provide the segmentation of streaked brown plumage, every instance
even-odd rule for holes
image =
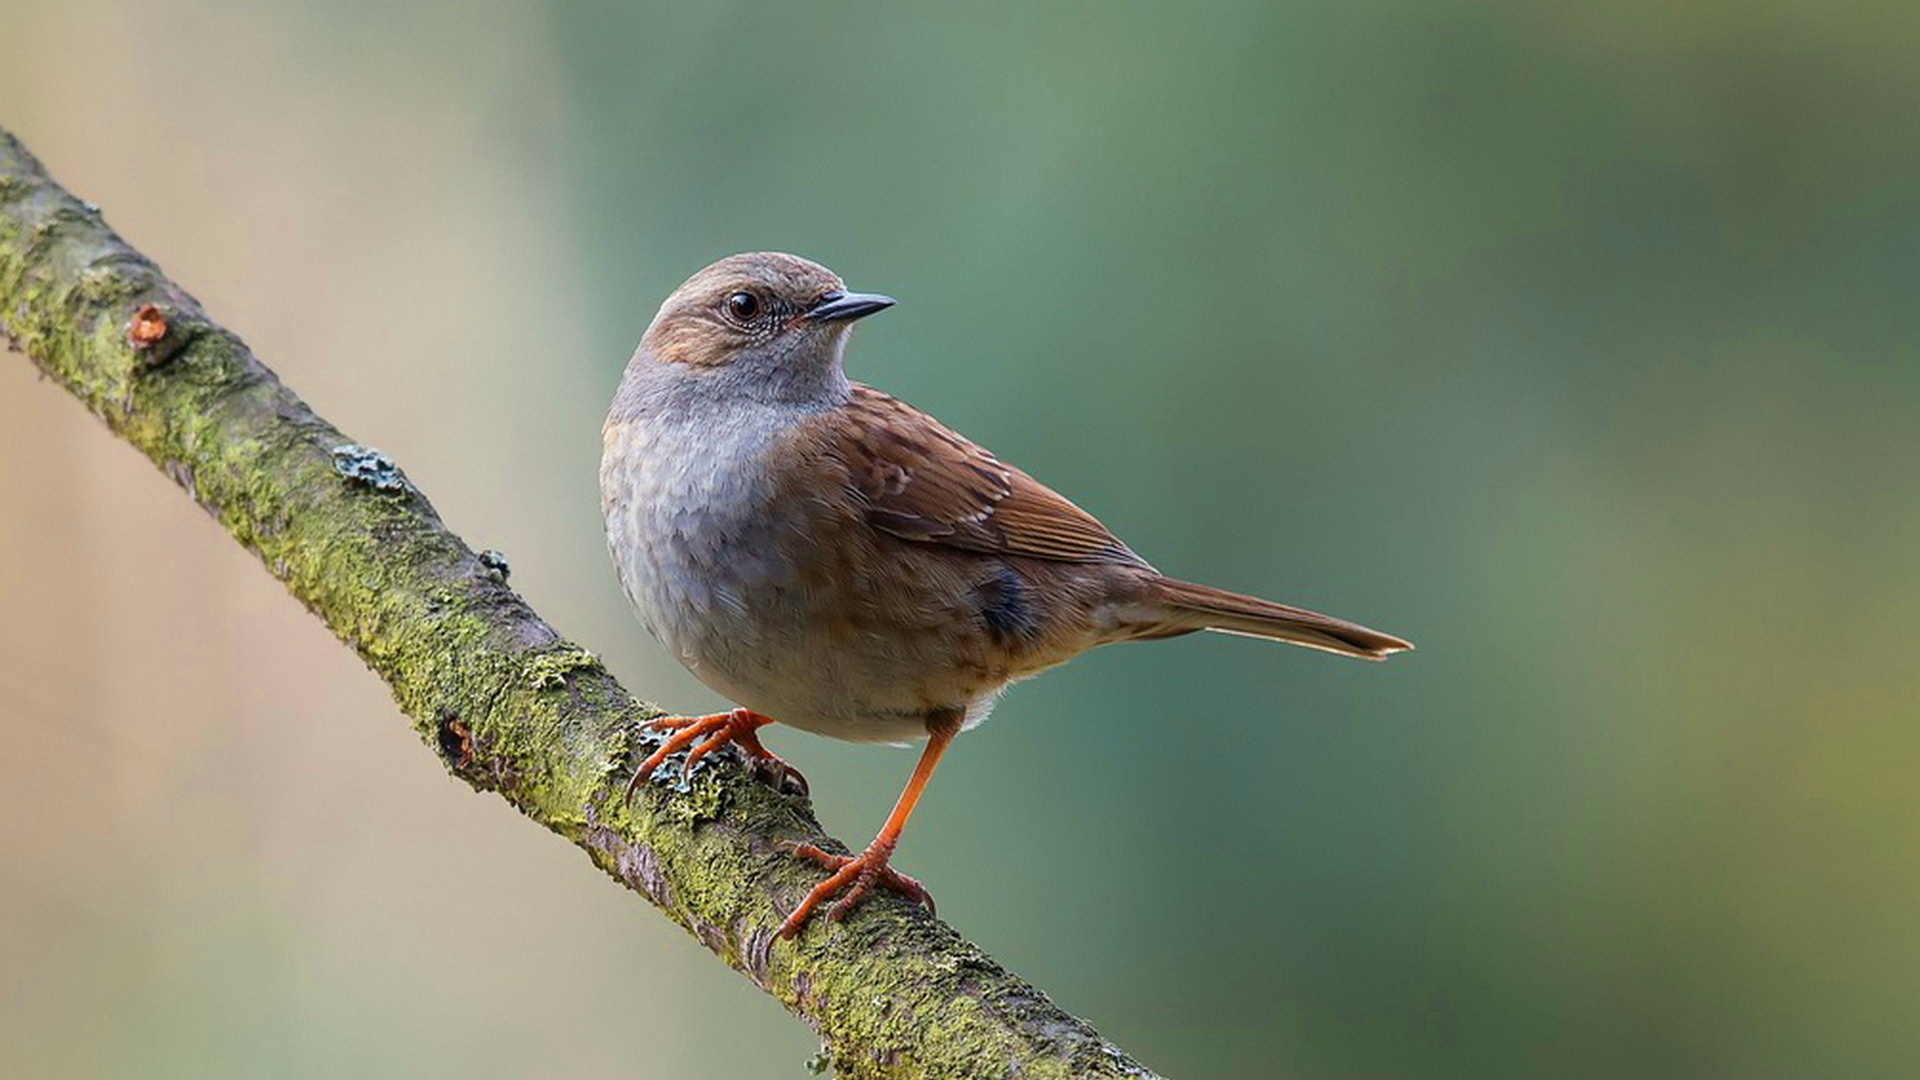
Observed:
[[[833,913],[842,916],[876,883],[925,899],[924,889],[886,867],[893,845],[938,757],[956,733],[982,720],[1003,687],[1104,643],[1164,638],[1206,629],[1253,635],[1374,660],[1411,647],[1406,642],[1346,621],[1160,575],[1087,512],[910,405],[846,380],[840,359],[852,321],[893,304],[889,298],[849,293],[829,270],[795,256],[762,253],[729,257],[699,272],[665,302],[628,367],[606,425],[601,484],[611,546],[623,586],[644,623],[702,680],[744,707],[726,715],[660,722],[675,736],[635,772],[637,785],[671,752],[687,746],[695,757],[731,741],[777,776],[796,776],[760,745],[754,732],[772,719],[843,739],[891,741],[928,737],[927,749],[885,828],[864,853],[849,859],[805,847],[798,852],[835,872],[789,916],[782,933],[796,934],[816,905],[845,890]]]

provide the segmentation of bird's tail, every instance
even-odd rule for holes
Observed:
[[[1344,620],[1208,586],[1158,576],[1149,583],[1147,603],[1158,631],[1150,636],[1163,636],[1203,629],[1245,635],[1292,643],[1348,656],[1376,660],[1413,648],[1411,643]]]

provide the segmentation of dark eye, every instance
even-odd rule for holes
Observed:
[[[736,319],[744,322],[752,319],[760,311],[760,302],[753,293],[742,291],[729,295],[726,301],[727,311]]]

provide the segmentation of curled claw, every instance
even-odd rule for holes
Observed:
[[[694,764],[702,758],[730,743],[740,748],[748,761],[752,775],[783,793],[808,794],[807,782],[799,772],[765,748],[756,736],[757,729],[775,721],[770,718],[743,708],[722,713],[693,717],[662,717],[643,724],[646,729],[673,733],[665,743],[639,764],[625,789],[628,799],[669,756],[683,749],[689,751],[681,769],[683,778],[689,777]]]
[[[810,787],[805,777],[793,766],[769,752],[763,757],[753,755],[749,752],[752,773],[756,779],[784,795],[806,797],[810,795]]]

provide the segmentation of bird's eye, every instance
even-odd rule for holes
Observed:
[[[728,313],[736,319],[744,322],[752,319],[760,311],[760,303],[757,297],[751,292],[742,291],[733,293],[725,300]]]

